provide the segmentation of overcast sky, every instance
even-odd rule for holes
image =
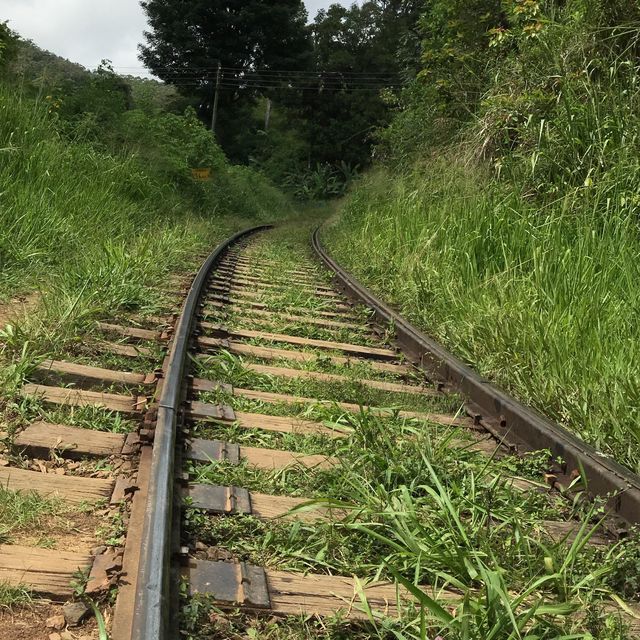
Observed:
[[[24,37],[32,40],[41,47],[92,69],[96,68],[102,59],[110,59],[118,72],[145,75],[137,58],[137,46],[142,40],[142,33],[146,25],[146,20],[137,0],[111,0],[107,2],[95,0],[0,0],[0,21],[8,20],[10,27]],[[311,19],[319,9],[329,6],[331,0],[305,0]],[[350,0],[332,0],[347,5],[351,4]]]

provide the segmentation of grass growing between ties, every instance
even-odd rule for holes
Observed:
[[[457,413],[462,405],[461,399],[456,395],[416,394],[389,392],[369,386],[358,375],[353,375],[345,380],[328,381],[300,378],[286,378],[255,372],[243,366],[243,359],[224,352],[197,363],[198,376],[213,381],[224,381],[236,388],[269,392],[313,399],[328,405],[333,401],[340,401],[362,406],[430,412]],[[238,403],[247,402],[240,397],[215,397],[207,401]],[[306,405],[294,404],[286,411],[301,415]]]
[[[27,531],[31,531],[41,525],[45,519],[61,512],[62,504],[60,500],[43,497],[34,492],[12,491],[0,485],[0,542],[5,543],[11,540],[12,534]]]
[[[232,403],[238,410],[304,417],[327,424],[334,420],[349,430],[343,438],[330,439],[269,432],[226,424],[198,423],[194,435],[252,446],[336,457],[337,465],[325,470],[298,466],[270,471],[250,467],[247,461],[235,466],[227,463],[187,464],[191,481],[246,488],[255,492],[309,499],[303,511],[294,510],[277,519],[261,520],[253,516],[212,516],[186,505],[184,544],[200,543],[195,553],[200,559],[245,561],[271,569],[357,577],[360,581],[391,580],[411,592],[414,604],[403,609],[399,619],[372,616],[364,623],[328,621],[319,635],[414,640],[530,639],[631,640],[637,632],[626,627],[634,622],[616,598],[640,602],[640,566],[637,561],[638,532],[605,545],[597,544],[604,511],[599,502],[571,501],[549,489],[542,479],[549,466],[549,452],[540,451],[517,459],[489,447],[476,450],[474,435],[464,429],[377,416],[369,412],[345,412],[332,405],[303,405],[259,402],[218,392],[200,396],[207,401]],[[368,367],[332,367],[330,371],[348,376],[346,382],[299,380],[257,373],[248,367],[258,361],[221,352],[197,361],[197,376],[248,389],[346,402],[352,400],[375,405],[456,413],[460,398],[385,392],[363,386],[360,381],[377,377]],[[308,638],[311,622],[292,618],[276,621],[264,616],[233,616],[224,623],[210,602],[187,600],[183,612],[186,627],[196,638],[233,638],[235,633],[260,629],[276,637]],[[301,255],[306,249],[288,233],[279,231],[261,240],[260,252],[274,256]],[[309,514],[330,505],[332,515],[318,518]],[[321,359],[303,367],[322,371]]]
[[[596,508],[577,507],[544,491],[513,492],[505,478],[495,475],[501,467],[477,453],[451,448],[450,438],[406,427],[390,429],[383,421],[370,417],[361,420],[350,441],[334,452],[342,461],[336,473],[293,469],[288,472],[253,472],[245,466],[201,465],[191,478],[225,485],[234,484],[259,492],[337,498],[348,513],[342,518],[311,523],[291,517],[261,522],[253,517],[215,517],[187,508],[185,524],[186,543],[196,539],[207,546],[207,558],[234,558],[280,570],[355,575],[362,579],[404,579],[409,584],[443,587],[456,604],[439,611],[423,592],[424,618],[408,609],[400,622],[401,638],[442,637],[458,639],[476,637],[511,638],[512,621],[541,638],[630,638],[617,621],[621,613],[609,595],[615,589],[628,598],[637,598],[638,570],[628,572],[634,561],[637,537],[603,548],[588,544],[601,516]],[[564,521],[576,516],[574,542],[547,533],[553,521]],[[367,628],[371,638],[385,638],[400,623],[392,620],[373,623]],[[420,636],[421,625],[425,625],[431,635]],[[606,629],[613,629],[610,635],[596,635]],[[478,635],[465,636],[464,627]],[[579,612],[589,610],[588,620]]]

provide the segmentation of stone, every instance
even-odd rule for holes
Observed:
[[[63,629],[65,626],[65,615],[57,615],[51,617],[46,620],[45,625],[48,628],[59,630]]]
[[[62,636],[59,633],[55,632],[57,633],[53,633],[48,636],[49,640],[62,640]]]
[[[107,551],[107,547],[105,545],[100,545],[91,549],[90,554],[94,557],[95,557],[104,553]]]
[[[70,626],[77,626],[89,612],[89,608],[82,602],[68,602],[63,607],[64,618]]]

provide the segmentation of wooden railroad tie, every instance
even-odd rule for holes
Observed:
[[[291,349],[281,349],[254,345],[232,340],[227,340],[215,338],[199,337],[197,341],[199,346],[205,349],[220,350],[225,350],[236,355],[253,357],[265,360],[289,360],[295,362],[315,362],[321,359],[335,365],[347,366],[366,363],[368,367],[376,371],[394,374],[399,377],[415,374],[416,370],[412,365],[383,362],[362,358],[329,354],[325,356],[320,356],[316,353]]]
[[[278,333],[245,329],[230,329],[222,325],[202,321],[199,325],[215,338],[230,339],[261,339],[267,341],[284,343],[342,352],[372,359],[397,360],[401,358],[400,354],[392,349],[376,347],[308,338]]]
[[[194,379],[191,383],[192,390],[196,392],[213,392],[218,390],[251,400],[269,403],[297,404],[335,406],[345,411],[357,414],[362,412],[366,412],[383,417],[397,416],[403,418],[435,423],[450,426],[472,426],[472,419],[440,414],[401,410],[395,409],[374,407],[345,402],[327,401],[321,401],[316,399],[261,391],[249,389],[233,388],[226,384],[200,379]]]

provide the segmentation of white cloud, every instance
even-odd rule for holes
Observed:
[[[142,33],[146,27],[146,18],[137,0],[110,0],[106,2],[95,0],[2,0],[0,11],[0,21],[8,20],[10,27],[24,37],[32,40],[42,48],[92,69],[96,67],[102,59],[110,59],[119,72],[146,75],[138,58],[138,44],[143,41]],[[305,0],[312,21],[318,10],[332,4],[331,0]],[[342,0],[341,4],[350,5],[350,0]]]

